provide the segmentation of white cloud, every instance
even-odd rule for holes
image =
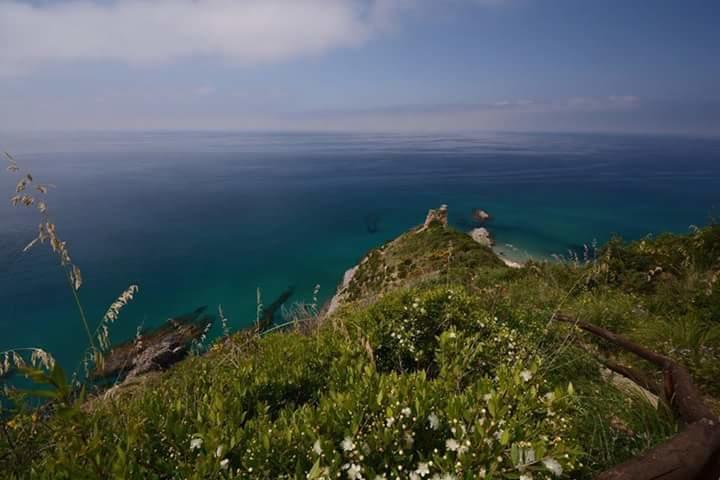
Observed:
[[[56,62],[109,60],[132,64],[150,64],[168,62],[187,57],[220,57],[241,65],[278,61],[298,56],[317,54],[332,49],[361,45],[383,28],[407,6],[414,4],[414,0],[112,0],[101,3],[89,0],[70,0],[33,6],[16,0],[3,0],[0,4],[0,74],[20,73],[41,65]]]

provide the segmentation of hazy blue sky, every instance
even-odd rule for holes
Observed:
[[[507,130],[584,130],[720,134],[720,0],[159,0],[0,0],[0,130],[177,128],[446,131],[484,129]]]

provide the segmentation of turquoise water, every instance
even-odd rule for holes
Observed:
[[[86,282],[80,294],[91,318],[98,322],[108,305],[131,283],[139,283],[141,291],[113,328],[113,340],[132,338],[139,324],[151,327],[204,304],[214,311],[221,303],[234,329],[254,321],[256,288],[260,288],[267,303],[292,284],[298,288],[294,300],[309,300],[314,286],[319,283],[322,301],[330,297],[343,273],[369,249],[423,221],[427,209],[448,203],[451,223],[466,230],[472,227],[472,208],[485,208],[496,217],[489,226],[502,248],[517,256],[563,254],[595,240],[602,242],[615,232],[631,239],[662,231],[686,232],[691,224],[704,225],[720,204],[720,140],[674,137],[538,134],[494,134],[455,136],[192,133],[167,132],[27,135],[0,135],[0,147],[9,151],[41,181],[57,185],[47,199],[61,237],[67,240],[76,263],[82,268]],[[34,235],[37,222],[36,212],[14,209],[2,201],[0,211],[0,350],[23,346],[41,346],[54,353],[67,365],[76,364],[86,340],[61,272],[44,246],[22,255],[21,250]],[[17,178],[4,171],[0,175],[0,190],[10,196]]]

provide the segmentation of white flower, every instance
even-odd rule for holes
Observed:
[[[411,414],[411,409],[408,407],[406,407],[402,409],[401,412],[404,416],[410,416]]]
[[[485,469],[484,467],[480,469],[478,473],[480,478],[485,478],[487,474],[486,467]]]
[[[321,455],[322,453],[322,449],[321,444],[319,439],[315,441],[312,448],[314,452],[318,455]]]
[[[419,462],[417,468],[415,471],[415,473],[422,477],[423,477],[430,474],[429,470],[428,463],[424,462]]]
[[[523,370],[520,375],[525,382],[529,381],[532,378],[533,374],[528,370]]]
[[[483,395],[483,399],[486,403],[487,402],[492,398],[492,395],[488,393],[488,394]]]
[[[520,475],[519,480],[532,480],[532,475],[528,473],[523,473],[525,474]]]
[[[409,480],[421,480],[421,477],[415,472],[411,472],[409,475]]]
[[[227,469],[229,465],[229,460],[227,459],[223,459],[220,463],[221,468],[223,469]]]
[[[350,480],[361,480],[362,478],[361,472],[361,467],[355,464],[351,464],[347,471],[347,475]]]
[[[195,450],[201,448],[204,439],[196,437],[191,440],[190,445],[190,450]]]
[[[386,420],[386,427],[391,428],[395,421],[394,417],[388,417]]]
[[[556,476],[561,476],[563,472],[563,469],[559,462],[552,458],[547,458],[542,461],[544,466]]]
[[[453,451],[457,451],[460,446],[458,442],[454,439],[448,439],[446,442],[446,448],[449,450]]]
[[[223,455],[224,449],[225,448],[221,445],[217,447],[216,452],[216,456],[217,458],[221,458]]]
[[[355,449],[355,445],[351,437],[344,437],[346,438],[342,441],[341,446],[344,451],[351,451]]]
[[[433,412],[428,416],[429,425],[430,424],[431,429],[435,430],[439,427],[440,421],[440,420],[437,415]]]

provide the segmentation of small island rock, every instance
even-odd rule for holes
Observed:
[[[482,223],[491,219],[492,217],[488,212],[482,209],[478,208],[473,210],[473,219],[478,222]]]

